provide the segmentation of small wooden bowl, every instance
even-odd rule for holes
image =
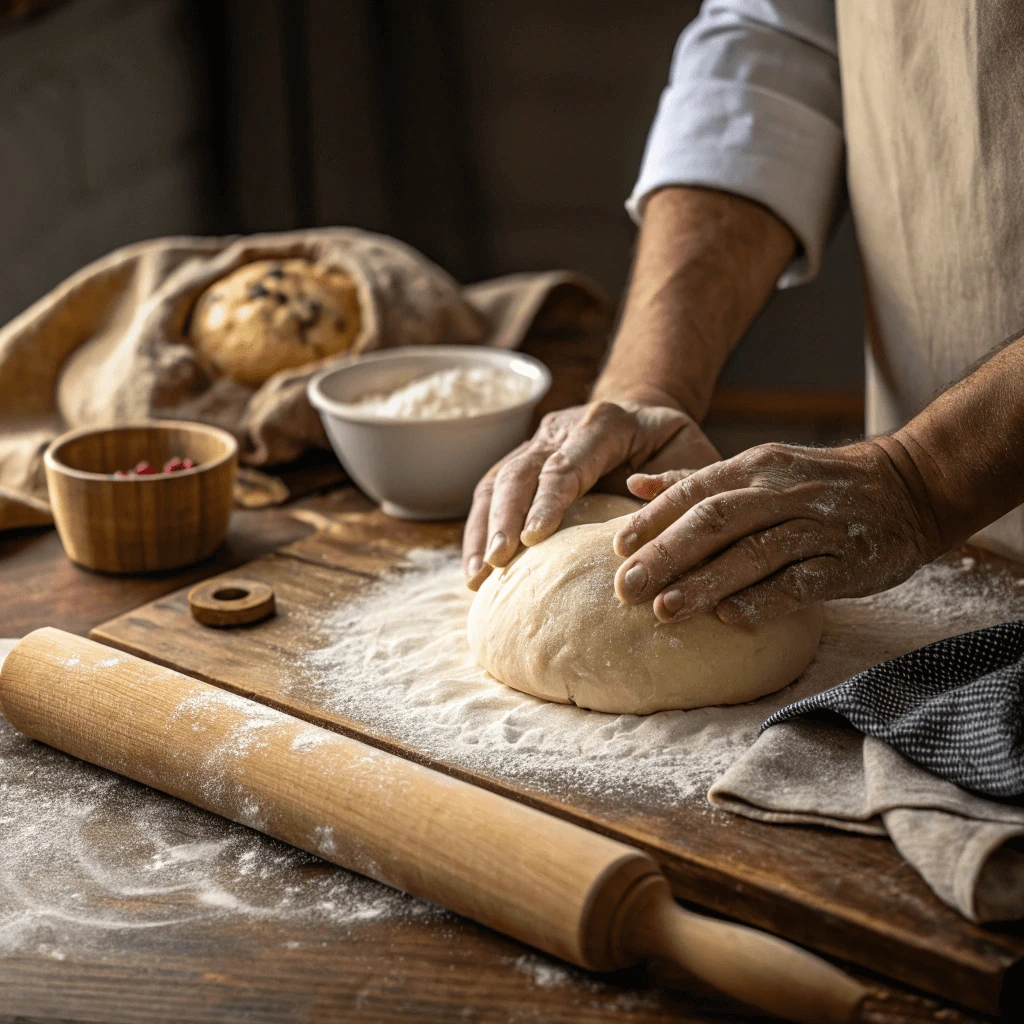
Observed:
[[[44,461],[52,515],[69,559],[90,569],[119,574],[147,572],[178,568],[204,559],[224,541],[233,502],[233,485],[237,467],[237,443],[230,433],[215,427],[192,422],[159,420],[101,428],[85,428],[69,432],[52,441],[45,454]],[[117,477],[113,474],[146,460],[159,469],[173,456],[192,458],[194,469],[141,476]]]

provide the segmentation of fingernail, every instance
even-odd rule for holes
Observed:
[[[636,532],[631,532],[622,537],[620,544],[621,554],[628,556],[635,551],[638,543],[638,536]]]
[[[543,525],[543,521],[538,518],[531,518],[525,525],[521,536],[524,538],[529,535],[539,532]]]
[[[473,556],[469,561],[467,567],[467,574],[468,578],[472,578],[479,572],[482,567],[482,559],[478,556]]]
[[[684,598],[681,591],[673,589],[664,593],[662,600],[666,612],[671,615],[676,615],[684,605]]]
[[[503,532],[499,531],[493,534],[489,542],[484,558],[488,561],[506,546],[506,537]]]
[[[648,579],[648,573],[646,567],[641,563],[637,563],[630,568],[625,574],[623,579],[624,587],[627,591],[634,593],[640,593],[644,588]]]

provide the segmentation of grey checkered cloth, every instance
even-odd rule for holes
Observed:
[[[761,730],[803,715],[831,712],[840,716],[862,733],[882,740],[919,765],[961,786],[990,796],[1013,797],[1024,795],[1024,621],[1013,621],[939,641],[867,670],[833,688],[790,705],[776,712],[763,723]]]

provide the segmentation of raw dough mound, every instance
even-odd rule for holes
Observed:
[[[754,631],[725,624],[710,613],[679,623],[661,624],[649,605],[621,606],[613,591],[613,577],[621,560],[612,549],[612,539],[622,525],[623,499],[595,495],[570,509],[569,524],[540,544],[521,551],[505,569],[491,573],[473,600],[468,621],[469,644],[479,664],[504,684],[545,699],[611,713],[649,714],[657,711],[746,702],[775,691],[795,680],[812,660],[822,633],[821,605],[805,608]],[[609,513],[620,517],[605,522]]]
[[[361,324],[360,308],[353,279],[344,273],[301,258],[278,260],[263,260],[246,264],[210,286],[200,297],[193,312],[189,335],[194,346],[205,355],[219,373],[256,388],[279,371],[304,365],[350,350],[359,333]]]

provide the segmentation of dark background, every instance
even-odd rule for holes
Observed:
[[[635,230],[624,211],[677,35],[700,6],[693,0],[66,0],[61,3],[0,3],[0,324],[10,318],[79,266],[121,244],[156,235],[230,233],[343,223],[386,232],[410,242],[465,282],[509,272],[563,267],[587,272],[615,297],[622,294]],[[743,388],[855,392],[862,384],[861,309],[852,234],[844,224],[817,283],[777,295],[730,362],[724,382]]]

